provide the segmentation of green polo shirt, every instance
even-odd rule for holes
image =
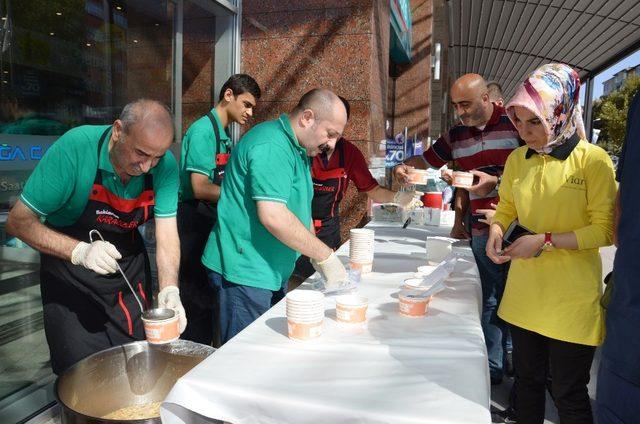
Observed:
[[[278,120],[268,121],[255,126],[245,134],[234,150],[227,168],[218,205],[218,220],[209,237],[202,259],[204,265],[221,274],[228,280],[237,284],[279,291],[283,282],[289,278],[299,254],[278,240],[261,224],[257,214],[257,201],[265,200],[284,203],[306,228],[311,219],[311,206],[313,191],[310,169],[310,161],[304,148],[300,146],[290,125],[288,116],[284,113]]]
[[[193,172],[207,176],[213,182],[213,173],[216,168],[215,160],[217,140],[210,119],[205,115],[194,122],[188,129],[183,139],[181,150],[180,173],[180,201],[194,200],[194,196],[192,187],[190,177]],[[214,107],[211,111],[219,131],[220,139],[219,153],[228,153],[231,145],[231,141],[220,121],[219,116]]]
[[[100,137],[109,126],[87,126],[75,127],[62,135],[47,151],[30,176],[21,195],[21,200],[34,212],[56,227],[68,226],[76,222],[86,207],[97,169],[102,173],[102,183],[110,191],[121,198],[130,199],[137,198],[144,189],[144,175],[134,176],[124,186],[115,172],[110,160],[108,147],[111,129],[107,134],[98,158],[97,150]],[[156,204],[154,209],[155,217],[171,217],[176,215],[179,180],[177,163],[173,155],[168,151],[150,172],[153,176],[153,186]]]

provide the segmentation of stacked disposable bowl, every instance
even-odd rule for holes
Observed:
[[[286,313],[288,325],[288,334],[291,339],[298,340],[309,340],[319,337],[322,333],[322,329],[324,317],[324,294],[318,291],[297,289],[286,294]]]
[[[364,274],[371,272],[372,268],[374,252],[374,230],[359,228],[359,229],[350,229],[350,265],[352,269],[359,269],[363,275]]]

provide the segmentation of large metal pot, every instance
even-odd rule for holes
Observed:
[[[121,422],[131,424],[161,423],[160,418],[119,421],[101,418],[108,414],[126,407],[163,401],[177,380],[206,357],[215,351],[214,348],[191,342],[179,340],[165,345],[153,345],[142,341],[111,348],[94,354],[78,362],[59,377],[56,382],[55,391],[58,401],[61,406],[62,424],[89,424]]]

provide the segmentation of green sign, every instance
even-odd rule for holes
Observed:
[[[391,11],[390,18],[391,29],[390,40],[390,54],[395,63],[406,63],[410,62],[412,57],[411,53],[412,43],[412,25],[410,4],[410,0],[390,0]]]

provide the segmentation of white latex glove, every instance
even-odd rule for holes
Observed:
[[[94,271],[99,274],[103,275],[115,273],[117,269],[117,260],[122,259],[121,255],[114,245],[108,242],[99,240],[91,243],[79,242],[72,251],[71,258],[71,262],[75,265],[81,265],[90,270]]]
[[[181,302],[179,294],[179,290],[177,286],[167,286],[159,292],[158,297],[158,308],[165,308],[172,309],[178,314],[179,320],[179,330],[181,334],[184,331],[187,325],[187,320],[185,310]]]
[[[325,286],[326,288],[338,285],[347,280],[347,273],[345,268],[336,254],[332,252],[327,259],[319,262],[311,259],[312,266],[321,274],[325,281]]]
[[[394,195],[394,199],[393,203],[397,204],[405,209],[411,209],[422,205],[419,199],[419,197],[422,193],[414,191],[399,191]]]

